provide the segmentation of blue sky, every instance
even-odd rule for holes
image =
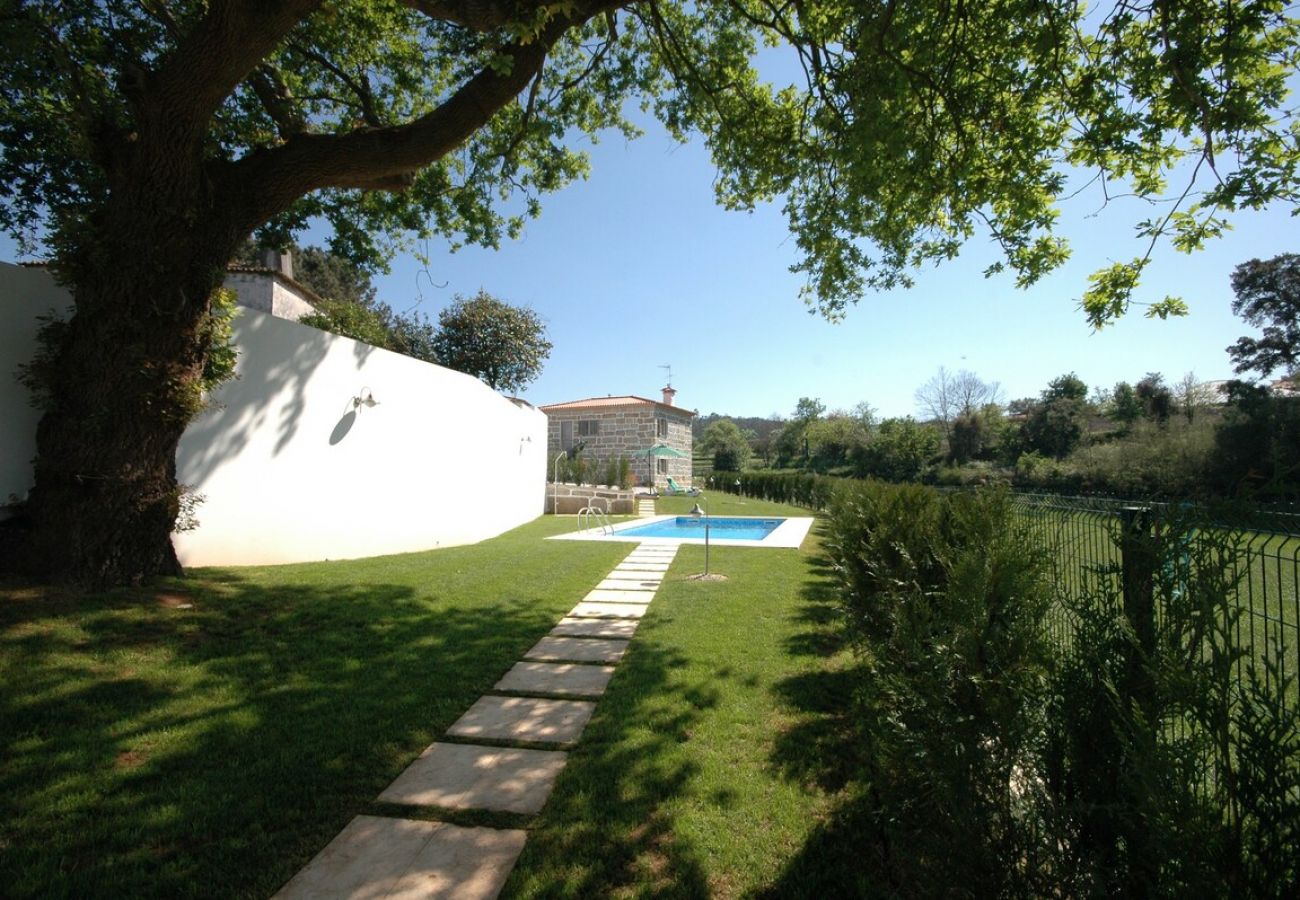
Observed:
[[[669,363],[682,407],[738,415],[789,414],[800,396],[818,397],[832,409],[867,401],[885,416],[914,413],[914,391],[940,368],[967,369],[1002,384],[1007,398],[1035,395],[1055,376],[1072,370],[1091,385],[1110,385],[1158,370],[1172,381],[1193,370],[1203,381],[1233,376],[1224,348],[1249,329],[1230,312],[1230,273],[1240,261],[1296,251],[1294,219],[1283,209],[1239,218],[1233,231],[1196,256],[1159,251],[1144,285],[1148,296],[1179,295],[1192,307],[1190,317],[1162,322],[1143,319],[1140,309],[1100,333],[1092,333],[1077,305],[1089,272],[1140,253],[1131,225],[1151,212],[1133,203],[1115,203],[1098,213],[1099,197],[1088,194],[1070,202],[1060,222],[1075,251],[1069,264],[1028,291],[1017,290],[1010,275],[984,279],[982,270],[996,255],[987,241],[976,237],[956,261],[919,272],[915,288],[866,296],[839,325],[810,314],[797,297],[802,278],[787,272],[797,253],[777,206],[746,214],[726,212],[713,204],[713,171],[700,141],[682,147],[652,124],[639,140],[607,139],[592,148],[592,176],[545,200],[541,219],[530,222],[523,237],[494,252],[470,247],[452,255],[433,245],[427,274],[413,260],[401,260],[379,281],[380,295],[398,309],[420,300],[419,310],[434,316],[456,293],[470,294],[481,287],[510,302],[530,306],[545,319],[555,348],[543,374],[523,395],[538,404],[609,394],[633,393],[657,397]]]
[[[1146,371],[1161,371],[1171,382],[1191,370],[1204,380],[1232,377],[1224,347],[1249,329],[1229,312],[1231,269],[1246,259],[1297,251],[1295,220],[1283,209],[1236,218],[1234,231],[1193,257],[1160,250],[1145,281],[1146,296],[1180,295],[1192,309],[1185,320],[1147,321],[1138,310],[1100,333],[1092,333],[1077,305],[1090,271],[1141,252],[1131,227],[1150,210],[1118,202],[1096,214],[1100,199],[1088,193],[1068,203],[1059,232],[1070,240],[1075,254],[1067,265],[1026,292],[1015,289],[1011,276],[983,279],[981,270],[996,257],[986,239],[972,239],[958,260],[919,272],[915,288],[866,296],[839,325],[810,314],[797,297],[801,279],[787,271],[797,254],[778,206],[746,214],[725,212],[713,204],[712,169],[701,141],[679,146],[652,122],[636,142],[612,135],[591,149],[591,177],[543,200],[542,216],[528,224],[522,237],[494,251],[471,247],[449,254],[444,243],[430,242],[428,269],[410,255],[396,259],[390,274],[377,278],[380,298],[399,310],[415,308],[432,318],[458,294],[472,294],[481,287],[512,304],[530,306],[545,320],[554,349],[542,375],[522,395],[537,404],[627,392],[656,398],[670,363],[681,407],[737,415],[790,414],[799,396],[816,396],[834,410],[866,400],[884,416],[915,413],[914,391],[940,368],[965,369],[1001,383],[1007,399],[1035,395],[1055,376],[1073,370],[1091,386],[1138,380]],[[12,242],[0,241],[0,259],[15,260]]]

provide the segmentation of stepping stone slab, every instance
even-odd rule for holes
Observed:
[[[519,662],[495,685],[495,690],[595,697],[602,695],[614,671],[614,666],[539,662]]]
[[[649,604],[590,602],[581,602],[568,613],[569,617],[582,618],[602,618],[606,617],[640,619],[645,613]]]
[[[629,554],[624,559],[629,561],[634,560],[661,561],[670,561],[676,554],[676,550],[660,552],[642,550],[638,550]]]
[[[622,658],[628,645],[628,641],[572,637],[544,637],[525,654],[525,659],[534,660],[560,660],[590,662],[616,663]]]
[[[655,590],[622,590],[594,589],[583,598],[585,602],[650,603],[654,598]]]
[[[568,755],[561,751],[490,747],[434,742],[377,798],[382,802],[419,806],[435,806],[457,809],[479,809],[531,814],[540,812]]]
[[[611,571],[605,578],[612,579],[633,580],[654,581],[656,585],[664,579],[666,570],[651,570],[625,569],[620,566]]]
[[[569,745],[576,743],[594,711],[595,703],[585,701],[483,696],[446,731],[449,736]]]
[[[639,622],[633,619],[614,620],[610,619],[582,619],[565,617],[549,633],[553,636],[577,636],[597,638],[621,638],[630,639],[634,634]]]
[[[608,578],[598,583],[596,589],[620,591],[630,591],[655,590],[660,586],[660,581],[650,581],[638,579]]]
[[[470,828],[439,822],[402,820],[361,815],[354,818],[340,834],[274,896],[283,900],[333,900],[337,898],[452,898],[456,900],[490,900],[497,896],[525,843],[526,831]]]
[[[670,562],[627,562],[618,564],[615,571],[642,572],[666,572],[670,565]]]

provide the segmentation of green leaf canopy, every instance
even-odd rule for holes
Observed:
[[[286,244],[316,216],[331,223],[332,250],[376,268],[400,246],[434,235],[492,246],[538,212],[540,196],[587,173],[575,135],[637,131],[623,113],[630,101],[650,110],[677,135],[702,134],[718,167],[718,202],[741,211],[770,200],[783,204],[799,250],[807,303],[836,319],[868,290],[907,285],[913,266],[954,256],[965,241],[981,232],[995,240],[1020,285],[1031,284],[1069,255],[1053,228],[1070,172],[1097,178],[1111,194],[1181,197],[1140,228],[1133,256],[1096,275],[1083,299],[1089,321],[1100,326],[1128,308],[1153,244],[1165,238],[1187,251],[1220,233],[1232,211],[1295,200],[1300,141],[1286,91],[1296,68],[1297,22],[1284,2],[1158,2],[1098,7],[1057,0],[870,2],[863,0],[518,0],[19,0],[5,5],[0,43],[7,61],[0,88],[0,226],[63,252],[77,245],[156,115],[200,136],[208,183],[237,230],[259,229],[264,243]],[[523,85],[515,100],[477,121],[485,82],[508,75]],[[791,84],[765,82],[766,59],[800,73]],[[1176,298],[1149,307],[1158,316],[1181,311]]]

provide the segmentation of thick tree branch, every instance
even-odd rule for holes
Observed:
[[[609,9],[622,7],[627,0],[592,0],[567,16],[556,16],[535,39],[524,45],[512,45],[501,52],[511,60],[507,71],[486,66],[431,113],[401,126],[361,129],[342,135],[298,134],[280,146],[256,152],[214,174],[218,184],[231,194],[230,214],[238,219],[231,226],[246,231],[278,214],[303,195],[320,188],[397,189],[408,183],[416,171],[459,147],[526,88],[541,69],[550,47],[568,30]]]
[[[252,89],[284,140],[307,130],[306,122],[295,104],[292,94],[276,69],[268,64],[263,64],[254,71],[249,80]]]
[[[298,23],[321,6],[324,0],[212,0],[206,13],[174,48],[164,56],[146,84],[147,95],[159,106],[160,114],[200,138],[210,118],[229,94],[252,73]]]
[[[401,0],[403,5],[436,20],[445,21],[481,32],[493,30],[520,16],[522,9],[512,0]]]

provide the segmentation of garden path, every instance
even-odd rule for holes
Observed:
[[[627,646],[675,555],[676,547],[638,545],[495,685],[493,694],[483,696],[446,731],[445,739],[431,745],[377,797],[378,801],[412,808],[535,815],[542,809],[568,756],[564,749],[577,743]],[[456,898],[460,900],[489,900],[499,893],[527,839],[523,829],[458,826],[447,822],[360,814],[276,894],[276,898]]]

